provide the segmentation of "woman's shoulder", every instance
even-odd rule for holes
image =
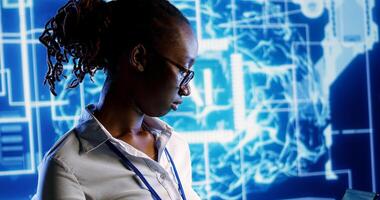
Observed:
[[[76,135],[74,129],[71,129],[59,138],[53,145],[45,154],[44,156],[44,160],[51,159],[61,159],[68,160],[68,158],[76,155],[79,154],[80,147],[80,143],[79,140]]]
[[[172,130],[169,142],[170,142],[176,145],[183,145],[187,146],[189,145],[187,141],[183,135],[183,134],[176,132],[178,131]]]
[[[160,134],[164,133],[167,136],[169,140],[167,144],[167,146],[175,145],[175,146],[179,145],[179,146],[183,145],[188,146],[187,140],[185,138],[182,134],[177,132],[173,127],[163,120],[157,117],[151,117],[147,116],[144,118],[144,122],[151,128],[153,128],[153,130],[158,130],[162,133]]]
[[[190,147],[188,142],[185,138],[182,133],[178,133],[178,132],[173,130],[171,134],[171,136],[166,146],[166,147],[172,156],[178,158],[188,160],[186,159],[190,159]]]

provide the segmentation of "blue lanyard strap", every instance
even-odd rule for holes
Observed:
[[[123,154],[108,140],[106,142],[107,144],[115,154],[116,153],[122,160],[129,168],[129,169],[134,171],[137,176],[141,179],[153,196],[155,200],[161,200],[161,199],[157,193],[151,186],[144,177],[141,173],[130,161],[127,157]]]
[[[134,171],[137,176],[141,179],[153,196],[155,200],[161,200],[161,199],[157,193],[151,186],[142,174],[132,163],[125,155],[110,142],[110,140],[105,141],[110,148],[110,149],[120,157],[129,170],[130,170]],[[180,194],[183,200],[186,200],[186,198],[180,179],[174,163],[167,149],[165,148],[164,150],[170,162],[173,169],[178,183],[179,189]]]
[[[180,191],[179,191],[183,200],[186,200],[186,198],[181,182],[177,171],[174,163],[167,149],[165,148],[164,150],[170,161],[174,171],[178,184],[179,188]]]

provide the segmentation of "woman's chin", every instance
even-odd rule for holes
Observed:
[[[150,112],[146,112],[145,114],[151,117],[161,117],[167,114],[171,111],[172,108],[171,107],[167,107],[169,108],[154,111]]]

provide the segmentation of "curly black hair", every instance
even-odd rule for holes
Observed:
[[[55,83],[61,80],[62,77],[67,78],[63,72],[63,64],[69,62],[69,58],[71,57],[73,64],[72,72],[75,77],[67,87],[74,88],[83,81],[86,74],[89,74],[91,79],[98,70],[104,70],[112,73],[115,69],[115,65],[119,56],[129,48],[138,43],[148,44],[152,42],[153,35],[162,35],[168,32],[165,28],[155,29],[153,25],[155,20],[164,18],[173,17],[189,24],[189,22],[178,9],[166,0],[116,0],[108,2],[101,0],[69,0],[63,7],[58,10],[57,14],[46,23],[45,28],[39,39],[42,44],[47,48],[47,59],[48,69],[45,77],[44,84],[49,83],[51,94],[56,95],[55,87]]]

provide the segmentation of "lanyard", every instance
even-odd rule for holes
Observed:
[[[139,176],[139,177],[148,189],[152,195],[154,199],[155,200],[161,200],[161,199],[157,193],[145,178],[142,173],[138,170],[138,168],[134,166],[130,160],[118,149],[109,141],[111,140],[107,140],[106,142],[107,144],[113,152],[119,156],[127,167],[130,170],[134,171],[137,176]],[[179,193],[180,193],[183,200],[186,200],[185,194],[177,171],[174,163],[169,153],[166,148],[164,150],[169,159],[177,180],[179,189]]]
[[[177,171],[174,163],[167,149],[166,150],[166,146],[164,150],[169,159],[175,173],[175,176],[177,180],[179,188],[179,191],[183,200],[186,200],[186,198],[181,182]]]

